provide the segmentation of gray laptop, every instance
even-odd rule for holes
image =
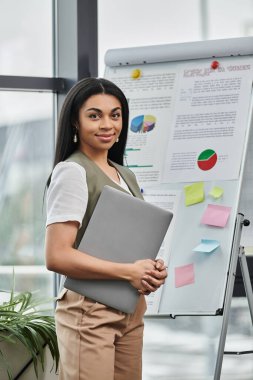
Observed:
[[[171,212],[134,197],[131,195],[116,189],[109,186],[105,186],[100,196],[94,211],[78,249],[90,255],[106,260],[123,263],[129,263],[145,258],[155,259],[157,255],[173,216]],[[85,280],[75,279],[67,277],[64,284],[64,287],[106,305],[127,313],[133,313],[139,298],[139,293],[128,281],[120,280]]]

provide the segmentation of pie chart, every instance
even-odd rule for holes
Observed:
[[[198,157],[198,159],[197,163],[199,168],[204,171],[207,171],[213,168],[215,165],[217,161],[217,155],[215,151],[211,149],[207,149],[207,150],[202,151]]]
[[[156,118],[152,115],[139,115],[132,119],[130,128],[132,132],[137,133],[144,133],[149,132],[154,129],[156,121]]]

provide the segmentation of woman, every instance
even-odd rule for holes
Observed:
[[[48,181],[46,245],[46,265],[49,270],[77,279],[112,279],[129,281],[141,294],[134,314],[130,315],[105,306],[64,288],[59,294],[56,311],[56,326],[61,360],[60,369],[60,380],[140,380],[143,330],[143,317],[146,307],[144,295],[156,291],[164,282],[167,275],[163,261],[141,260],[127,264],[122,264],[101,260],[80,252],[77,248],[94,209],[97,201],[104,185],[108,185],[142,198],[138,185],[132,172],[123,166],[123,156],[126,144],[128,125],[128,105],[125,96],[117,86],[104,79],[89,78],[80,81],[69,92],[63,105],[59,121],[54,169]]]

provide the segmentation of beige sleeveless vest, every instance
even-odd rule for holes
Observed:
[[[88,189],[88,202],[86,211],[82,222],[82,226],[78,232],[75,244],[75,247],[78,247],[95,207],[102,190],[105,185],[108,185],[124,192],[126,192],[123,188],[113,181],[91,160],[80,151],[75,151],[66,161],[78,163],[80,165],[85,169]],[[138,185],[134,174],[127,168],[110,161],[110,164],[115,167],[122,177],[127,184],[133,196],[143,199],[140,189]]]

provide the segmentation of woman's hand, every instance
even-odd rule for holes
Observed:
[[[159,287],[165,283],[165,280],[167,276],[167,268],[164,263],[165,262],[161,259],[156,259],[154,269],[146,273],[143,277],[141,283],[142,281],[142,287],[143,288],[139,289],[139,293],[146,295],[148,295],[152,292],[155,292]]]
[[[156,262],[150,259],[147,259],[143,260],[138,260],[132,264],[131,265],[131,276],[129,282],[130,280],[131,285],[135,287],[136,289],[145,291],[145,288],[142,283],[142,280],[144,276],[149,274],[152,270],[155,270]]]
[[[138,288],[139,293],[147,295],[157,290],[164,283],[167,276],[167,269],[164,264],[163,260],[159,259],[155,261],[149,259],[145,260],[140,260],[136,261],[133,265],[132,278],[130,282],[137,290]]]

